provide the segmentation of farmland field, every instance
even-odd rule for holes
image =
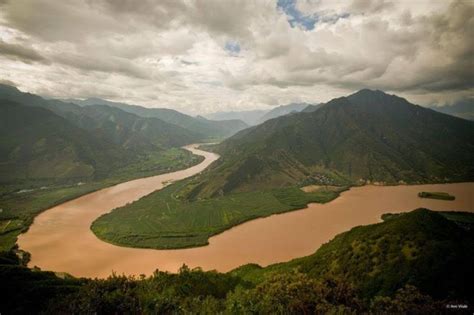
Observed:
[[[188,180],[184,180],[144,197],[138,201],[115,210],[102,216],[94,222],[91,228],[100,239],[115,244],[124,246],[161,249],[172,248],[182,248],[206,245],[209,237],[248,220],[302,208],[311,202],[325,203],[336,198],[346,187],[333,187],[323,188],[311,193],[307,193],[296,187],[233,194],[205,200],[188,201],[180,196],[180,191],[186,187]]]

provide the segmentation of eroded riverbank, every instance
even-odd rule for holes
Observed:
[[[64,271],[76,276],[97,277],[107,277],[112,271],[128,274],[150,274],[156,269],[165,270],[174,272],[184,263],[190,266],[226,271],[250,262],[266,265],[308,255],[338,234],[358,225],[380,222],[380,215],[387,212],[409,211],[421,207],[437,210],[451,210],[474,211],[474,183],[404,186],[366,186],[353,188],[345,192],[338,198],[326,204],[311,204],[305,209],[254,220],[235,227],[211,238],[209,246],[178,250],[156,250],[118,247],[101,241],[90,230],[91,223],[99,216],[117,207],[133,201],[162,187],[164,182],[181,179],[195,174],[203,170],[219,157],[215,154],[199,150],[192,146],[191,152],[204,156],[205,160],[200,164],[185,170],[132,181],[98,191],[47,210],[38,216],[28,232],[19,237],[19,246],[32,254],[30,266],[37,266],[44,270]],[[417,198],[417,193],[421,191],[444,191],[456,196],[456,201],[447,201]]]

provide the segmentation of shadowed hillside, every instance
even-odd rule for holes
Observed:
[[[396,183],[400,182],[415,183],[443,182],[472,180],[474,172],[474,123],[411,104],[404,99],[378,91],[362,90],[349,96],[334,99],[313,111],[299,113],[270,120],[263,124],[240,132],[214,148],[222,157],[209,171],[196,178],[190,196],[209,197],[232,192],[292,185],[321,184],[340,184],[373,182]]]
[[[259,282],[269,274],[286,272],[297,269],[313,278],[336,278],[350,283],[359,289],[364,296],[391,295],[408,283],[439,299],[454,298],[470,300],[474,289],[474,273],[472,269],[474,262],[474,251],[472,245],[474,241],[474,214],[458,212],[436,212],[425,209],[418,209],[411,212],[393,215],[384,215],[384,223],[356,227],[347,232],[338,235],[332,240],[325,244],[312,255],[284,263],[262,268],[255,265],[248,265],[235,270],[234,273],[254,282]]]

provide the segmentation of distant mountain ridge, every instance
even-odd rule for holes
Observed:
[[[182,113],[175,110],[163,108],[148,108],[136,105],[132,105],[124,103],[114,102],[97,98],[91,98],[83,100],[68,100],[81,106],[101,105],[105,105],[118,108],[122,110],[142,117],[151,118],[157,118],[169,123],[182,127],[194,133],[203,138],[202,141],[214,138],[224,138],[232,135],[239,131],[248,127],[248,125],[242,121],[237,119],[221,121],[216,121],[190,116]]]
[[[334,99],[311,112],[303,112],[270,120],[262,124],[242,131],[218,145],[215,149],[222,158],[206,172],[196,178],[189,194],[191,198],[202,198],[235,192],[295,185],[318,184],[343,184],[373,182],[396,183],[400,182],[421,183],[474,180],[474,123],[411,104],[404,99],[378,91],[362,90],[349,96]]]
[[[257,125],[262,123],[270,119],[289,114],[295,112],[299,112],[304,110],[309,106],[315,106],[317,105],[306,103],[291,103],[286,105],[281,105],[269,110],[258,110],[242,111],[224,112],[220,112],[214,113],[207,115],[208,118],[213,119],[219,120],[232,119],[239,119],[245,121],[249,125]]]
[[[266,114],[270,110],[250,110],[246,111],[239,111],[221,112],[217,112],[205,115],[208,119],[220,121],[222,120],[237,119],[244,121],[248,125],[250,126],[258,124],[262,116]]]

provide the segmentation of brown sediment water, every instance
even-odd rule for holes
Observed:
[[[205,156],[204,162],[185,170],[131,181],[97,191],[52,208],[38,215],[27,233],[20,235],[18,242],[20,248],[31,253],[30,267],[37,266],[44,270],[66,272],[75,276],[94,277],[106,277],[113,271],[119,274],[136,275],[144,274],[149,275],[156,269],[175,272],[184,264],[209,270],[227,271],[246,263],[257,263],[263,266],[311,254],[334,236],[355,226],[380,222],[380,217],[383,213],[408,211],[421,207],[437,210],[457,210],[474,212],[474,183],[466,183],[402,186],[365,186],[352,188],[344,193],[338,198],[326,204],[311,204],[304,209],[254,220],[237,226],[211,238],[208,246],[176,250],[160,250],[119,247],[99,240],[90,229],[92,222],[101,215],[163,187],[163,182],[182,179],[200,172],[219,157],[215,154],[199,150],[194,145],[187,147],[192,153]],[[418,198],[417,194],[421,191],[444,191],[456,196],[456,200],[448,201]]]

